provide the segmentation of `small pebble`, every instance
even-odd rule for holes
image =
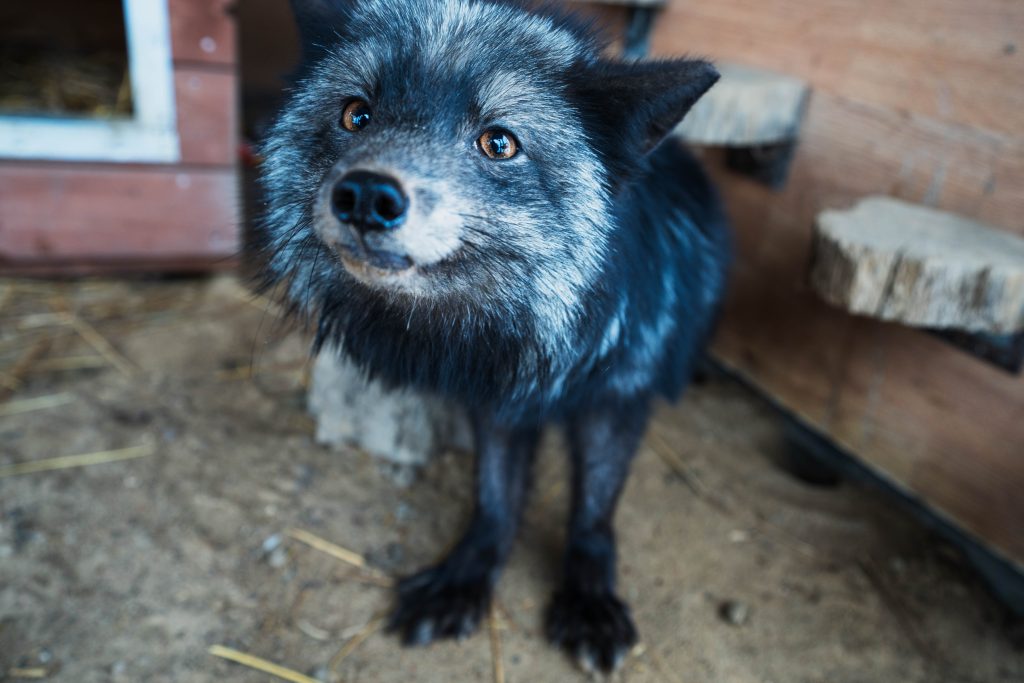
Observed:
[[[288,558],[287,550],[282,546],[277,548],[272,552],[270,554],[267,561],[270,566],[276,569],[283,567],[287,564]]]
[[[745,530],[739,529],[735,529],[730,531],[728,535],[728,540],[732,543],[741,543],[746,542],[749,538],[749,534]]]
[[[282,544],[283,539],[281,534],[273,534],[265,539],[262,544],[261,548],[264,554],[269,554],[278,548]]]
[[[729,600],[722,603],[719,608],[719,614],[722,619],[731,625],[736,626],[741,626],[747,623],[750,618],[750,609],[748,605],[742,602],[733,600]]]

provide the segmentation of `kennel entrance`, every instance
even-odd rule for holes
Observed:
[[[237,87],[234,20],[230,0],[53,0],[44,3],[0,2],[0,273],[46,273],[199,270],[225,266],[238,248]]]

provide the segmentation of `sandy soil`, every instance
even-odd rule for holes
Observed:
[[[207,281],[52,284],[0,280],[0,412],[44,396],[43,408],[0,416],[0,465],[140,446],[136,459],[0,478],[0,681],[32,675],[66,682],[271,681],[272,677],[208,654],[213,644],[236,648],[325,681],[529,681],[533,683],[585,680],[568,659],[544,645],[540,617],[555,580],[565,511],[564,465],[559,438],[548,441],[519,545],[500,587],[493,632],[423,650],[405,650],[372,626],[391,598],[373,577],[406,573],[433,559],[454,539],[469,510],[469,456],[448,453],[420,472],[398,471],[360,453],[316,446],[304,407],[303,372],[307,340],[299,333],[282,330],[230,277]],[[777,465],[787,448],[775,416],[740,387],[718,379],[691,392],[680,406],[662,408],[635,466],[618,518],[621,541],[621,591],[632,603],[643,643],[625,665],[620,679],[633,682],[838,683],[1024,680],[1024,641],[956,556],[881,496],[853,485],[817,489],[794,479]],[[288,536],[288,529],[302,529],[366,556],[374,572],[356,569]]]

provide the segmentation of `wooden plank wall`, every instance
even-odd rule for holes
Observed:
[[[605,31],[610,38],[618,39],[625,30],[627,19],[627,8],[621,3],[609,3],[602,0],[568,0],[565,4],[575,13],[592,19],[598,27]]]
[[[164,265],[196,267],[221,264],[238,249],[237,90],[235,27],[230,11],[231,0],[167,0],[170,15],[178,126],[182,160],[176,164],[126,164],[43,162],[0,160],[0,269],[14,271],[153,268]]]
[[[814,89],[789,183],[777,194],[723,170],[716,154],[707,155],[723,189],[736,228],[738,253],[732,289],[715,349],[721,358],[764,391],[911,494],[1024,566],[1024,379],[993,368],[923,332],[847,315],[818,301],[805,285],[813,220],[821,209],[848,206],[865,194],[885,194],[973,217],[1024,236],[1024,3],[1011,0],[671,0],[656,25],[651,47],[657,56],[691,54],[779,70],[806,79]]]

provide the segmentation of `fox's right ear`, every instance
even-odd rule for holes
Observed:
[[[308,62],[319,57],[329,44],[337,40],[341,27],[344,23],[347,12],[354,0],[290,0],[290,4],[298,26],[302,49],[303,61]]]
[[[714,85],[720,75],[711,63],[698,59],[671,59],[630,62],[600,60],[581,70],[576,87],[582,110],[589,115],[593,125],[625,143],[624,153],[644,155],[648,153],[669,134],[702,95]]]
[[[672,131],[696,102],[720,77],[712,63],[698,59],[685,59],[630,61],[600,59],[572,70],[569,82],[569,93],[575,102],[598,152],[603,158],[613,184],[624,184],[637,168],[637,162],[653,151]]]

